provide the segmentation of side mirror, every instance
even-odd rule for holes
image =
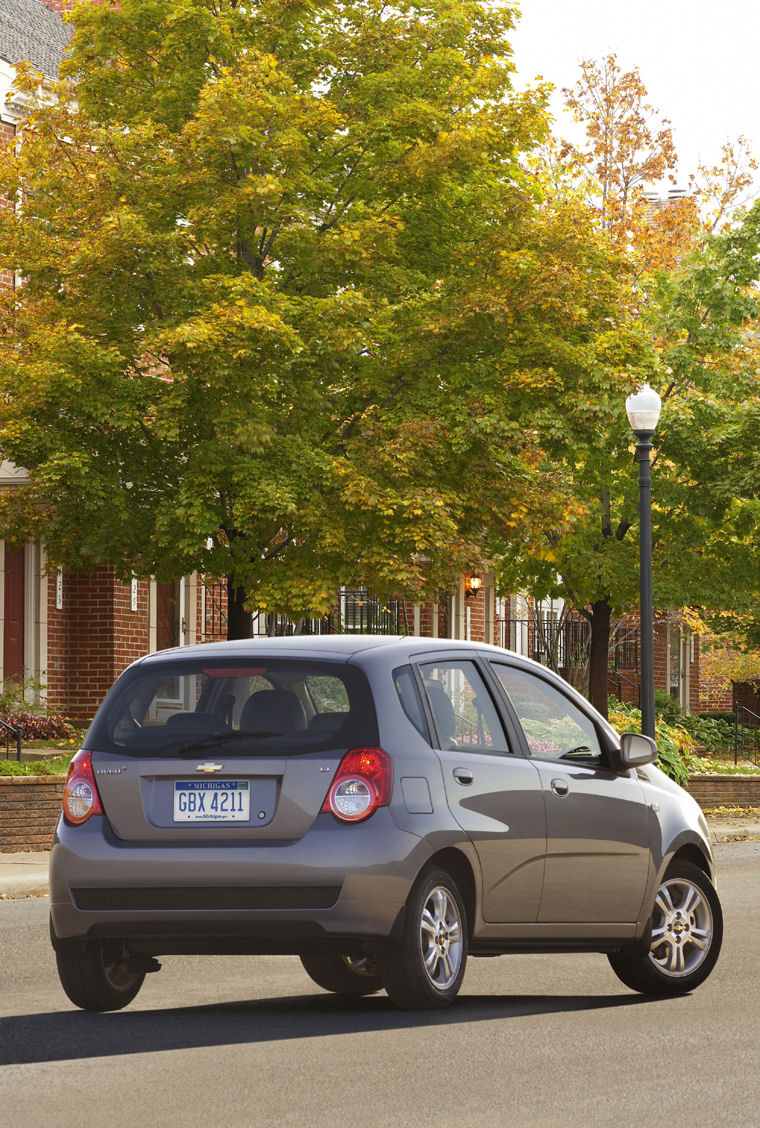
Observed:
[[[621,735],[620,742],[620,761],[623,767],[627,769],[652,763],[657,759],[657,747],[655,741],[647,736],[637,733],[626,732]]]

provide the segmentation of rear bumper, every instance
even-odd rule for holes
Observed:
[[[381,809],[365,824],[341,826],[329,815],[320,815],[307,835],[300,842],[273,844],[216,842],[175,844],[125,843],[115,838],[104,816],[94,816],[80,827],[72,827],[60,820],[50,857],[51,919],[56,938],[62,940],[115,936],[142,938],[153,951],[192,950],[296,951],[317,941],[345,938],[358,941],[389,936],[417,874],[432,852],[419,836],[397,828],[388,809]]]

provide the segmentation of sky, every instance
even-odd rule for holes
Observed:
[[[599,59],[614,52],[623,71],[638,67],[652,106],[670,120],[679,158],[678,187],[687,187],[689,173],[696,171],[697,163],[717,164],[723,143],[745,135],[755,156],[760,160],[760,7],[755,0],[663,0],[658,4],[643,0],[633,4],[622,0],[519,0],[523,14],[512,37],[517,89],[523,88],[539,75],[559,89],[574,86],[582,58]],[[558,120],[555,132],[572,138],[572,125],[562,126]],[[558,94],[551,105],[555,116],[562,113]]]

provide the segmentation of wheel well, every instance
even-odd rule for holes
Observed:
[[[427,867],[435,866],[443,869],[455,880],[464,901],[468,924],[468,932],[471,938],[474,924],[476,899],[475,878],[469,862],[463,854],[455,848],[448,848],[439,852],[429,859]]]
[[[674,862],[681,861],[689,862],[697,866],[707,877],[711,879],[711,871],[707,859],[701,850],[696,846],[692,844],[686,844],[677,850],[668,866],[669,870]]]

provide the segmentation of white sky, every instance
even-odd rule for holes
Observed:
[[[660,4],[619,0],[519,0],[523,14],[512,37],[517,89],[529,85],[538,74],[558,89],[574,86],[582,58],[599,59],[614,52],[623,71],[638,67],[652,106],[670,120],[679,161],[678,185],[684,187],[699,161],[709,165],[717,163],[722,143],[745,135],[755,156],[760,159],[760,4],[755,0],[661,0]],[[556,121],[555,132],[572,137],[572,125]],[[556,118],[562,108],[556,96],[552,106]]]

